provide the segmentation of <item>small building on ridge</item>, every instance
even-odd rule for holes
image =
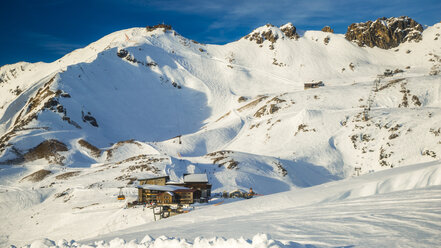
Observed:
[[[319,82],[304,83],[304,88],[305,90],[308,89],[314,88],[323,87],[324,85],[323,81],[317,81]]]

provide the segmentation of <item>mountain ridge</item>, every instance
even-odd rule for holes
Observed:
[[[161,35],[166,35],[167,31],[176,40],[181,43],[181,47],[186,48],[193,52],[209,58],[210,59],[215,59],[215,61],[219,61],[215,54],[214,57],[202,48],[207,46],[206,45],[202,45],[183,38],[170,28],[168,28],[162,31],[163,27],[151,27],[148,32],[144,32],[147,30],[138,28],[125,30],[114,33],[103,38],[96,42],[95,42],[83,49],[80,49],[72,53],[61,58],[57,63],[67,63],[67,67],[64,69],[58,69],[61,73],[69,68],[73,69],[76,62],[78,57],[85,57],[81,54],[87,53],[93,51],[91,56],[85,60],[88,61],[96,56],[107,50],[116,48],[110,48],[120,44],[117,42],[123,42],[118,47],[117,54],[124,50],[125,46],[131,47],[138,42],[147,42],[146,45],[152,42],[156,42],[157,39],[143,40],[144,37],[154,37],[159,34],[159,40],[163,39]],[[123,60],[134,65],[146,67],[154,70],[158,67],[157,62],[150,57],[146,57],[145,61],[135,58],[138,56],[135,51],[132,51],[133,54],[129,54],[129,52],[123,57],[119,57]],[[306,39],[311,38],[318,42],[318,37],[322,37],[324,39],[328,38],[333,39],[342,39],[341,35],[329,34],[324,35],[325,33],[314,31],[309,31],[301,38]],[[81,121],[85,122],[85,118],[86,119],[92,120],[96,127],[100,123],[91,115],[85,114],[84,115],[85,111],[81,109],[82,117],[71,121],[69,116],[62,116],[69,124],[69,121],[77,124],[70,124],[77,127]],[[233,53],[230,53],[230,56],[226,59],[228,59],[227,67],[233,70],[236,70],[235,65],[240,70],[247,70],[247,68],[243,66],[240,60],[241,58],[235,58]],[[277,55],[270,55],[268,56],[268,52],[263,52],[265,57],[270,57],[271,56],[273,60],[271,64],[281,68],[277,73],[281,72],[284,73],[283,68],[288,64],[278,60]],[[159,80],[161,84],[165,83],[170,84],[175,88],[179,90],[183,86],[178,83],[173,79],[160,76]],[[304,75],[302,80],[299,81],[308,81],[312,79],[319,79],[324,76],[317,76],[317,78],[310,78],[309,74],[312,74],[312,70],[306,72],[306,79]],[[255,30],[264,29],[270,29],[279,30],[280,34],[276,34],[281,36],[284,35],[281,30],[270,25],[268,25]],[[279,77],[278,75],[278,79],[283,82],[290,84],[292,81],[285,76]],[[180,68],[185,71],[191,70],[194,68],[185,68],[186,64],[184,62],[184,67],[178,63],[176,68]],[[297,77],[302,77],[302,67],[305,68],[305,65],[300,63],[300,69],[297,73]],[[285,27],[294,28],[292,34],[296,34],[295,32],[295,28],[291,23],[286,25],[282,26],[282,30]],[[350,62],[347,69],[353,71],[355,66],[353,62]],[[202,86],[199,81],[199,90],[207,92],[206,86]],[[243,42],[240,39],[239,41],[229,44],[225,45],[226,47],[241,43]],[[341,78],[341,74],[342,74],[346,71],[346,67],[342,67],[341,71],[337,77]],[[268,66],[269,63],[265,63],[264,65],[254,65],[255,68]],[[273,40],[274,42],[270,41],[269,50],[273,50],[271,48],[277,40]],[[171,62],[171,59],[167,61],[161,61],[164,63],[176,63],[180,60],[175,60],[175,62]],[[279,50],[283,53],[286,46],[284,47],[282,46]],[[158,43],[161,46],[167,46],[168,41],[162,44]],[[270,77],[274,77],[277,75],[273,73],[267,75]],[[51,103],[48,102],[48,107],[53,109],[57,106],[49,106]],[[56,111],[63,112],[62,106]],[[8,125],[2,125],[4,129],[8,129]],[[218,119],[221,116],[216,116],[217,114],[212,117]],[[329,45],[324,43],[325,46],[332,46],[332,41]],[[21,89],[14,91],[16,94],[21,91]],[[58,104],[52,100],[52,104],[56,105]],[[254,30],[251,34],[258,34]],[[240,90],[235,95],[241,94]],[[260,43],[264,43],[265,40],[261,40]],[[218,113],[223,115],[227,113],[224,112],[222,113]],[[328,63],[324,66],[329,66],[329,61]],[[19,66],[23,69],[23,64]],[[63,91],[57,94],[60,95],[62,94]],[[319,47],[313,47],[314,50]],[[307,52],[306,54],[311,54],[311,52]],[[164,73],[164,71],[161,72],[157,71],[155,72]],[[212,52],[216,52],[215,48]],[[289,65],[293,66],[292,65],[294,61]],[[177,119],[181,118],[178,115]],[[363,57],[365,55],[359,54]],[[193,70],[190,74],[195,72]],[[269,87],[264,86],[265,89]],[[209,98],[205,100],[210,101]],[[326,74],[329,70],[329,68],[327,72],[325,69]],[[168,47],[162,47],[166,49]],[[174,52],[172,49],[172,55]],[[258,61],[262,61],[259,58]],[[72,63],[72,66],[68,65]],[[80,70],[84,70],[81,67]],[[215,86],[219,88],[219,85]],[[250,87],[244,87],[248,89]],[[211,94],[215,91],[213,91],[209,94]],[[251,96],[245,96],[249,98]],[[179,123],[179,120],[175,121]],[[176,135],[180,135],[177,132]],[[18,119],[14,120],[17,122]],[[327,48],[328,52],[330,50]],[[316,68],[311,68],[314,70]],[[232,89],[234,90],[234,85]],[[216,48],[217,46],[212,47]],[[65,94],[69,94],[68,92]],[[299,37],[295,38],[298,39]]]
[[[84,233],[80,227],[74,235],[78,238],[87,238],[150,222],[139,214],[121,215],[122,203],[115,202],[119,187],[123,187],[129,200],[136,199],[136,179],[165,175],[177,181],[186,173],[206,173],[215,193],[238,189],[247,190],[251,187],[257,192],[265,195],[288,191],[393,168],[422,163],[436,163],[441,153],[440,71],[441,67],[441,23],[425,29],[419,42],[407,41],[392,49],[362,46],[347,40],[345,35],[319,31],[307,31],[300,36],[292,23],[279,28],[270,25],[257,28],[250,36],[225,45],[201,44],[183,37],[167,26],[125,29],[108,35],[51,63],[22,63],[1,67],[0,101],[0,209],[16,209],[12,216],[4,216],[9,222],[2,229],[3,233],[20,236],[20,222],[32,229],[38,225],[53,229],[54,217],[51,213],[54,209],[69,217],[64,224],[86,225],[80,220],[91,216],[88,209],[93,208],[102,219],[93,225],[93,233]],[[9,242],[7,237],[0,236],[0,242]]]

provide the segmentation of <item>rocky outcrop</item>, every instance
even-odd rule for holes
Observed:
[[[97,120],[93,117],[91,113],[89,111],[86,115],[82,110],[82,118],[83,122],[88,123],[95,127],[99,127],[98,126]]]
[[[161,28],[165,31],[168,30],[172,30],[172,29],[171,25],[163,24],[157,24],[159,25],[150,26],[146,26],[146,29],[149,33],[149,31],[153,31],[157,29]]]
[[[369,21],[364,23],[355,23],[350,25],[347,30],[345,37],[347,40],[356,42],[359,46],[378,47],[384,49],[396,47],[400,44],[407,41],[414,41],[419,42],[422,38],[423,27],[418,23],[412,19],[406,16],[403,16],[398,18],[380,18],[373,22]]]
[[[11,149],[14,154],[15,152],[15,158],[6,161],[0,162],[0,164],[7,164],[12,165],[21,164],[33,161],[40,159],[45,159],[51,164],[57,164],[62,165],[65,158],[60,152],[66,152],[70,149],[63,143],[55,139],[48,139],[50,140],[45,140],[33,148],[29,149],[24,155],[19,149],[11,145]],[[43,172],[42,177],[43,179],[48,173],[44,174]],[[38,177],[42,176],[37,173]],[[35,176],[30,175],[31,178]],[[22,178],[24,179],[28,177]],[[32,179],[32,181],[36,181]]]
[[[68,147],[63,143],[59,141],[54,139],[49,139],[51,140],[45,140],[35,147],[31,149],[25,154],[24,155],[25,160],[27,161],[31,161],[43,158],[50,160],[50,157],[59,157],[58,152],[63,152],[68,151]]]
[[[299,37],[298,33],[296,32],[296,28],[291,22],[280,27],[280,29],[285,35],[287,37],[291,39],[298,39]]]
[[[277,42],[275,41],[279,38],[277,34],[273,34],[272,30],[271,29],[261,32],[255,31],[248,35],[243,38],[247,39],[251,41],[255,41],[257,44],[261,44],[266,40],[270,41],[272,43]],[[275,27],[271,24],[267,24],[264,26],[269,28],[271,27]]]
[[[330,33],[334,33],[334,31],[330,26],[326,26],[324,27],[323,27],[321,31]]]
[[[299,37],[296,31],[296,27],[291,24],[292,23],[288,23],[278,28],[271,24],[266,24],[266,25],[255,30],[251,33],[242,38],[255,42],[262,47],[262,43],[267,40],[271,43],[269,47],[271,50],[274,49],[274,43],[279,39],[283,39],[287,38],[292,39],[298,39]]]
[[[43,169],[38,171],[37,171],[27,176],[26,176],[20,180],[20,182],[25,181],[38,182],[42,180],[49,175],[53,173],[52,172],[48,170]]]

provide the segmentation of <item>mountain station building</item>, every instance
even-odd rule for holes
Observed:
[[[138,192],[138,203],[167,205],[176,204],[192,204],[196,202],[207,202],[211,195],[211,183],[210,185],[206,174],[184,174],[183,178],[183,182],[171,182],[169,176],[163,176],[137,180],[139,181]]]

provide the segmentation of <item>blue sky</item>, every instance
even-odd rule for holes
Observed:
[[[0,49],[0,66],[21,61],[35,62],[40,61],[51,62],[76,49],[84,46],[112,32],[126,28],[139,27],[161,23],[171,24],[176,31],[185,37],[205,43],[222,44],[236,40],[250,32],[255,28],[268,23],[280,26],[291,21],[299,30],[318,30],[328,24],[338,33],[345,33],[346,29],[351,23],[377,19],[379,17],[386,17],[407,15],[424,25],[433,25],[441,20],[441,0],[366,0],[362,1],[350,0],[197,0],[129,0],[123,1],[107,0],[11,0],[0,2],[0,26],[1,30]]]

